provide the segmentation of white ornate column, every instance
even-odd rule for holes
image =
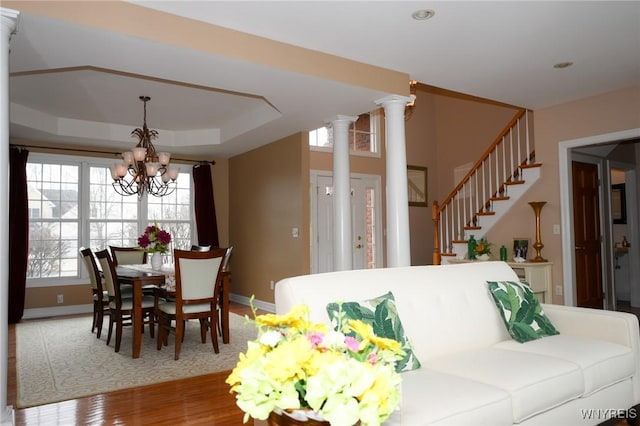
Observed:
[[[410,244],[408,198],[405,126],[404,114],[406,104],[415,98],[396,95],[392,95],[376,101],[376,104],[384,107],[385,114],[386,140],[386,195],[387,233],[387,267],[410,266]]]
[[[351,270],[353,266],[353,257],[351,203],[351,190],[349,156],[349,137],[348,132],[350,124],[358,119],[356,117],[338,115],[330,122],[333,130],[333,221],[334,225],[333,240],[333,271]]]
[[[15,32],[19,11],[5,8],[0,8],[1,49],[0,54],[0,176],[4,177],[0,181],[0,205],[9,206],[9,185],[8,181],[9,171],[9,47],[11,35]],[[7,406],[8,334],[8,288],[9,250],[8,242],[9,226],[8,209],[4,209],[0,221],[0,387],[0,425],[13,425],[13,408]]]

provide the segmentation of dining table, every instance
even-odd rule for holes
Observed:
[[[141,353],[142,333],[142,306],[143,288],[164,287],[167,276],[173,273],[173,269],[166,269],[156,270],[151,268],[151,265],[143,264],[138,265],[120,265],[116,267],[117,280],[119,285],[132,285],[133,302],[132,325],[133,332],[132,347],[132,358],[139,358]],[[225,271],[221,273],[220,309],[221,313],[220,321],[222,333],[223,343],[228,344],[230,340],[229,325],[229,291],[231,271]]]

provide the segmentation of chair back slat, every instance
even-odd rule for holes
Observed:
[[[81,248],[80,252],[83,258],[84,264],[88,274],[93,289],[95,293],[102,293],[102,282],[92,250],[89,248]]]
[[[119,265],[144,264],[147,262],[147,252],[146,252],[138,247],[123,247],[109,246],[111,253],[113,262],[116,266]]]
[[[96,252],[96,256],[100,263],[102,268],[104,281],[106,289],[111,299],[119,300],[119,288],[116,284],[117,276],[115,270],[115,266],[110,256],[108,251],[106,249]]]

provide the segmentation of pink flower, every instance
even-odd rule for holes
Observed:
[[[354,352],[358,352],[359,348],[359,344],[358,340],[353,337],[349,336],[345,336],[345,343],[350,351]]]
[[[375,365],[377,364],[379,360],[377,354],[372,352],[368,354],[367,359],[370,364]]]
[[[315,332],[311,332],[307,334],[307,337],[311,343],[313,349],[315,349],[322,344],[323,340],[323,336],[321,333]]]

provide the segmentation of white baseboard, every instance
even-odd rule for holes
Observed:
[[[83,305],[70,305],[42,308],[25,309],[22,319],[34,319],[59,316],[79,314],[89,313],[93,313],[93,304],[87,304]],[[275,304],[254,299],[253,303],[255,307],[273,313],[275,312]],[[230,294],[230,300],[243,305],[250,306],[250,298],[240,295]]]
[[[14,426],[15,424],[15,412],[13,408],[13,406],[9,405],[10,406],[6,406],[4,410],[0,416],[0,425],[3,426]]]
[[[254,298],[253,303],[254,307],[264,310],[268,312],[275,313],[275,303],[266,302],[255,299]],[[230,295],[229,299],[235,302],[246,306],[250,306],[251,299],[247,297],[239,295],[231,294]]]
[[[86,304],[84,305],[70,305],[42,308],[25,309],[22,319],[33,319],[78,314],[89,313],[93,312],[93,304]]]

